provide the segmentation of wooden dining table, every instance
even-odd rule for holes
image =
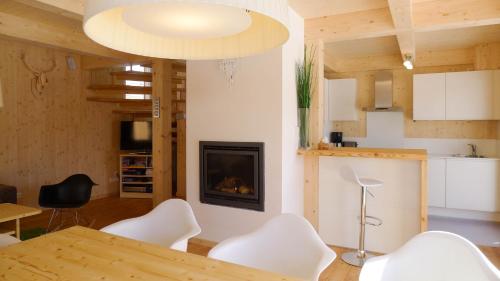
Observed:
[[[294,281],[299,279],[234,264],[224,262],[193,254],[173,250],[152,244],[108,234],[100,231],[79,226],[75,226],[67,229],[42,236],[0,249],[0,280],[28,280],[32,281],[41,280],[89,280],[140,280],[151,281],[155,280],[210,281],[220,280],[225,281],[253,280],[284,281]]]

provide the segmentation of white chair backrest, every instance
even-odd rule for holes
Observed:
[[[190,206],[186,201],[178,199],[170,199],[160,204],[149,213],[140,217],[124,220],[108,226],[101,229],[101,231],[125,237],[156,244],[183,251],[187,250],[187,239],[198,235],[201,231]]]
[[[231,238],[220,243],[209,252],[209,257],[225,261],[295,277],[307,280],[317,280],[321,272],[335,259],[336,255],[334,251],[327,247],[307,220],[301,217],[290,214],[285,214],[274,218],[269,221],[260,228],[253,232],[242,236]]]
[[[359,281],[375,281],[379,280],[390,281],[420,281],[424,280],[429,281],[500,281],[500,273],[495,267],[473,243],[458,235],[446,232],[434,231],[419,234],[395,252],[388,255],[376,258],[367,262],[363,268],[360,277]]]
[[[360,186],[362,186],[362,184],[355,170],[350,166],[342,166],[340,170],[341,177],[345,180],[359,185]]]

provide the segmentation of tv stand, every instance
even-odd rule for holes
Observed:
[[[153,179],[152,154],[143,152],[141,153],[132,153],[120,154],[120,197],[125,198],[152,198],[153,186]]]

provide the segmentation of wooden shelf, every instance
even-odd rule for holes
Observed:
[[[151,94],[152,92],[152,87],[133,86],[125,85],[92,85],[88,87],[89,90],[98,91],[117,91],[125,93],[140,94]]]
[[[123,108],[121,109],[117,109],[112,111],[112,113],[119,114],[152,114],[152,110],[150,109],[135,109],[129,108],[131,109]]]
[[[139,184],[150,185],[154,183],[152,182],[131,182],[123,181],[122,184],[130,184],[139,185]]]
[[[112,72],[110,73],[115,79],[120,80],[142,81],[147,82],[152,82],[152,73],[150,72],[127,71],[118,71],[116,72]]]
[[[135,166],[134,166],[122,166],[122,169],[152,169],[152,167]],[[135,157],[137,156],[132,156]]]
[[[15,230],[8,229],[2,228],[0,228],[0,234],[10,235],[14,235],[15,234]]]
[[[119,98],[99,97],[87,97],[87,101],[98,102],[112,103],[125,104],[144,105],[151,105],[152,101],[148,99],[141,99],[143,100],[137,99],[129,99]]]
[[[126,177],[137,178],[143,178],[154,177],[151,175],[132,175],[122,174],[122,177]]]
[[[131,192],[121,191],[121,192],[120,196],[123,198],[152,198],[152,193],[144,192]]]

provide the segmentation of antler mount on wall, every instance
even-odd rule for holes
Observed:
[[[51,61],[51,66],[43,70],[34,68],[27,63],[25,53],[21,53],[21,59],[25,67],[32,73],[33,77],[31,80],[31,91],[33,95],[40,95],[42,94],[45,87],[48,83],[47,73],[52,72],[56,67],[56,62],[54,57]]]

